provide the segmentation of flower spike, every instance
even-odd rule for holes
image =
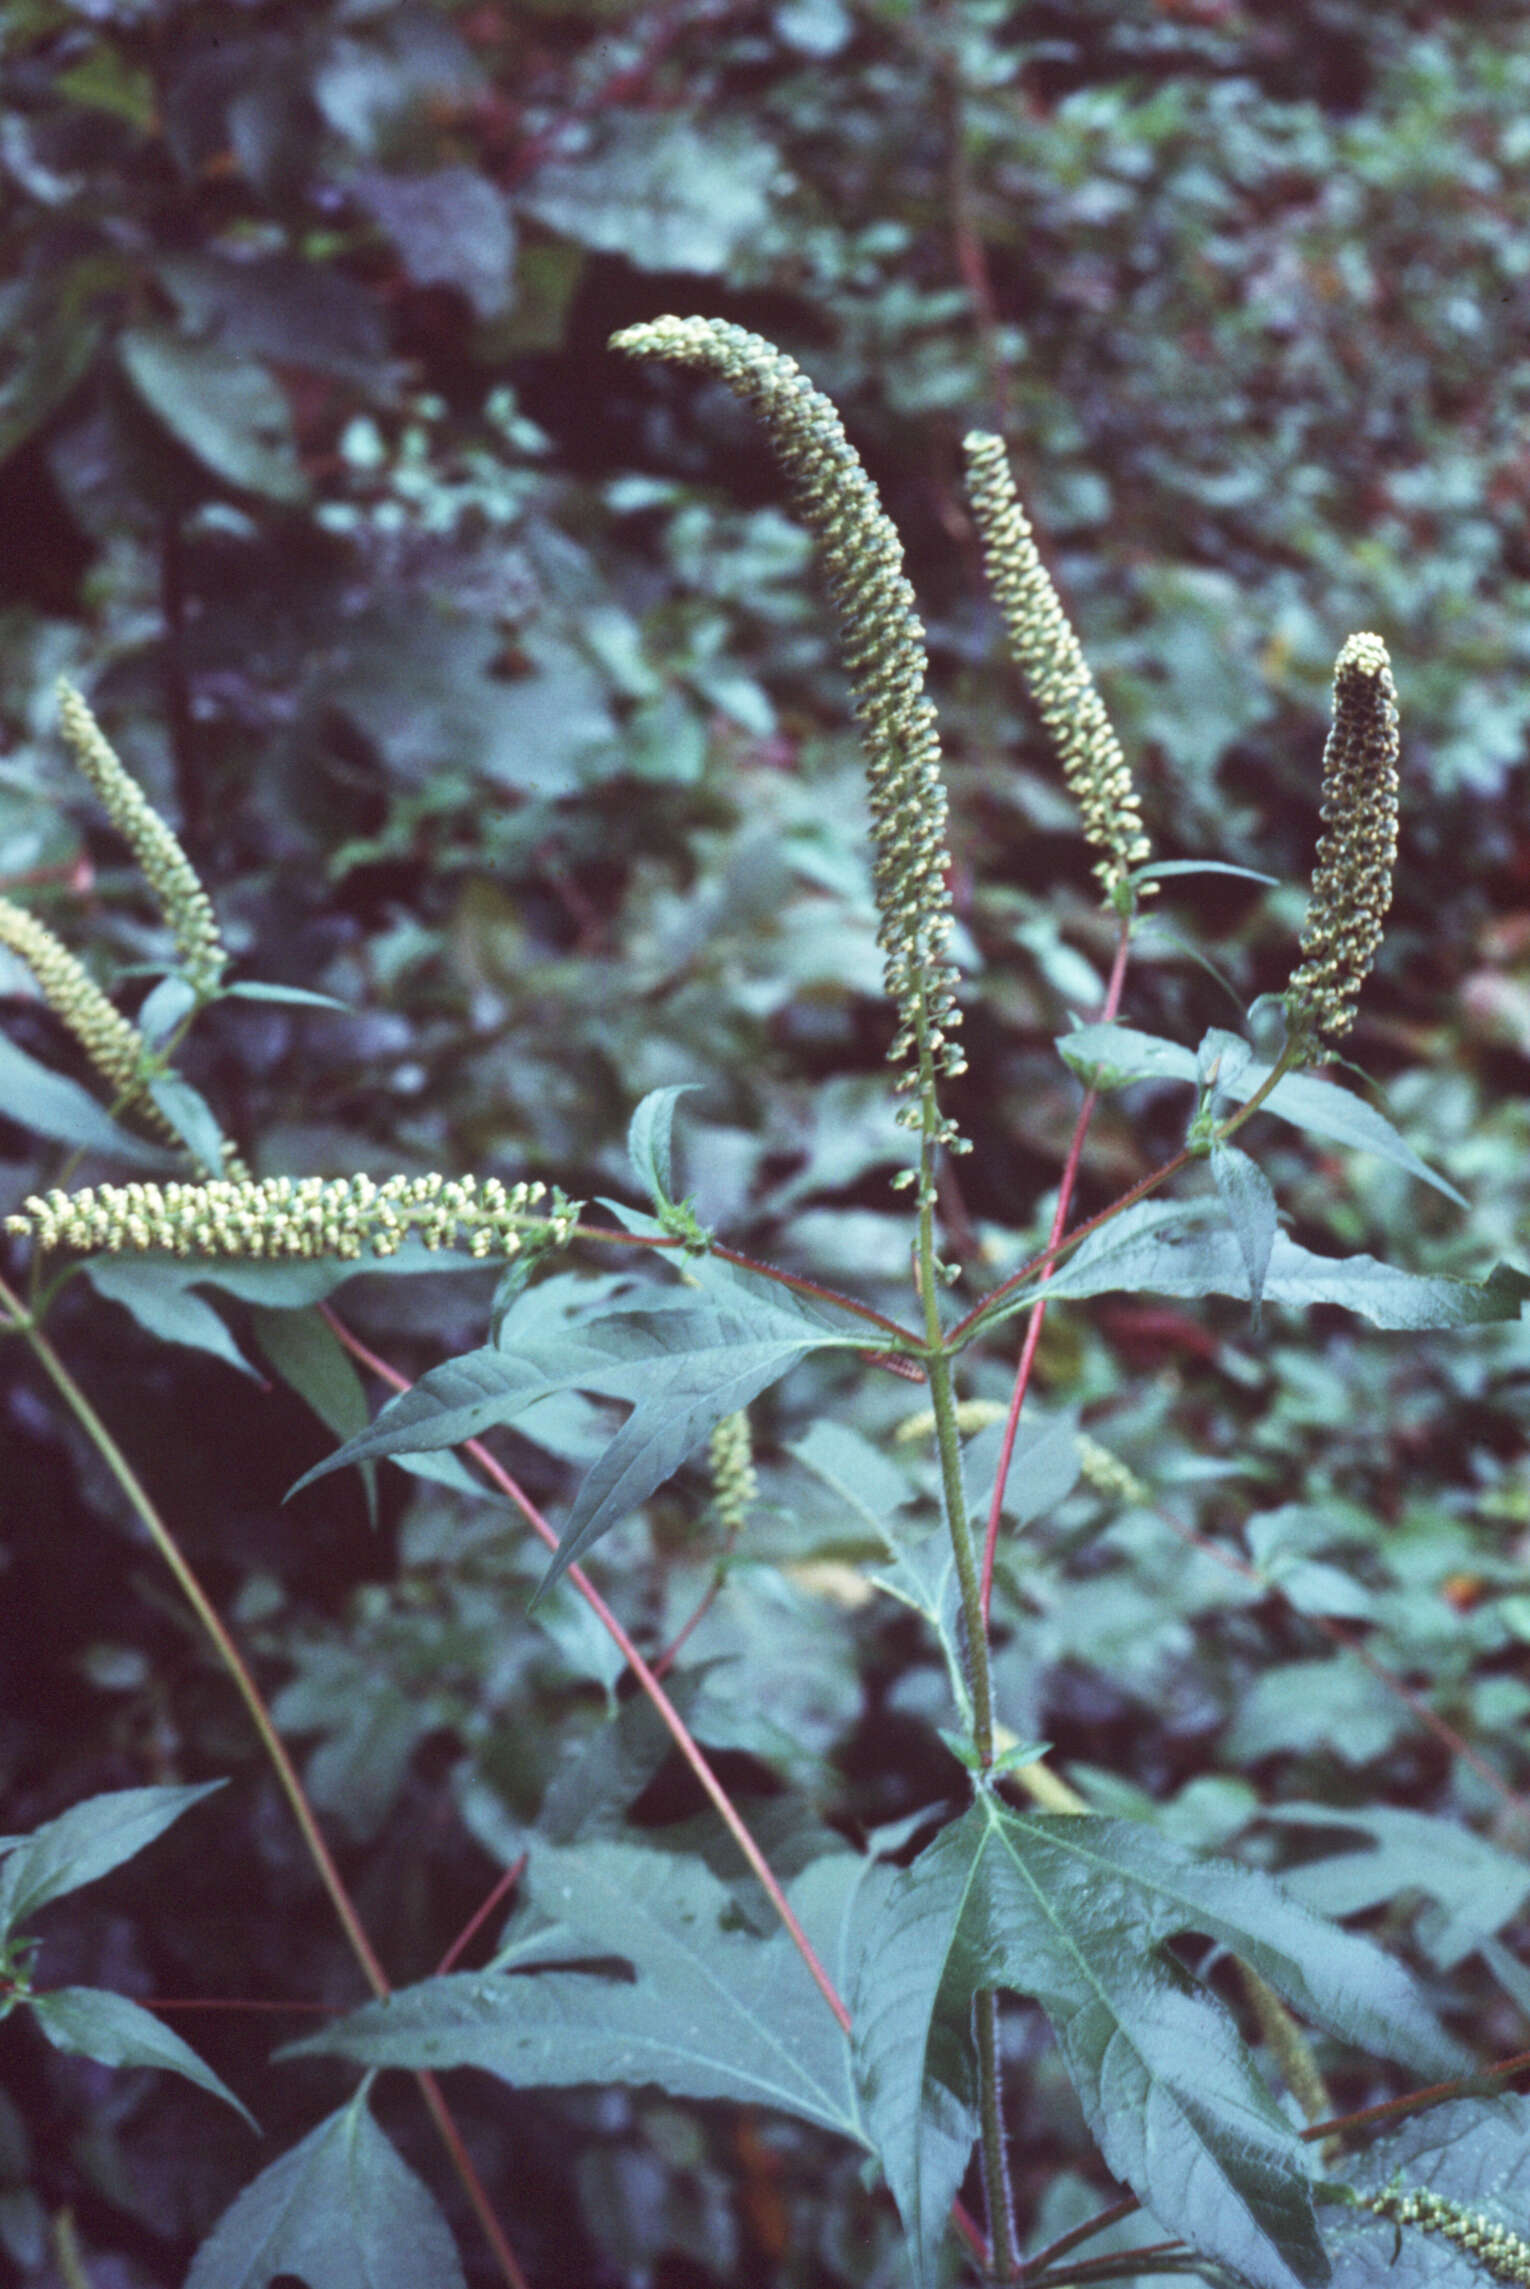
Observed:
[[[1326,830],[1320,839],[1310,901],[1300,943],[1301,960],[1284,997],[1292,1037],[1319,1059],[1331,1055],[1320,1043],[1349,1031],[1362,984],[1374,963],[1391,897],[1397,842],[1399,723],[1396,693],[1385,643],[1377,634],[1366,632],[1350,636],[1339,654],[1334,676],[1332,724],[1324,755],[1322,818]]]
[[[73,954],[37,916],[0,897],[0,942],[30,969],[41,994],[75,1038],[122,1105],[141,1113],[165,1137],[179,1144],[178,1136],[150,1097],[145,1081],[152,1055],[142,1032],[119,1012]]]
[[[536,1182],[506,1186],[495,1178],[450,1180],[434,1175],[390,1177],[380,1184],[365,1175],[338,1179],[277,1177],[260,1181],[218,1179],[202,1183],[130,1183],[30,1196],[2,1228],[46,1247],[115,1253],[161,1251],[226,1259],[288,1259],[389,1257],[412,1232],[431,1250],[464,1246],[474,1257],[516,1257],[525,1247],[564,1244],[573,1232],[582,1205]]]
[[[215,995],[228,957],[221,943],[212,904],[180,842],[133,779],[106,738],[83,696],[64,678],[57,684],[60,726],[81,771],[88,778],[119,832],[127,840],[172,932],[186,975],[201,1002]]]
[[[1020,503],[1001,437],[976,431],[965,438],[968,495],[981,538],[987,574],[1005,619],[1011,650],[1059,756],[1066,781],[1081,810],[1085,838],[1101,855],[1093,870],[1114,903],[1128,898],[1128,874],[1147,859],[1150,851],[1131,774],[1079,642],[1036,547],[1032,528]],[[1145,885],[1141,894],[1148,896],[1157,885]]]
[[[887,989],[901,1020],[889,1058],[906,1066],[898,1089],[920,1092],[920,1102],[901,1108],[900,1121],[953,1150],[966,1149],[953,1124],[928,1111],[935,1074],[959,1075],[966,1063],[951,1035],[961,1019],[953,997],[957,974],[945,951],[952,927],[945,840],[947,807],[934,709],[924,690],[927,666],[923,630],[904,569],[901,543],[831,401],[811,384],[793,359],[760,336],[723,321],[664,317],[613,335],[614,348],[709,370],[758,413],[792,482],[798,509],[817,540],[842,632],[843,654],[866,752],[875,850],[874,880]]]

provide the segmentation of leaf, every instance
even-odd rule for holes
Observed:
[[[1371,1840],[1363,1849],[1339,1851],[1305,1862],[1282,1875],[1284,1887],[1316,1912],[1336,1917],[1369,1911],[1415,1889],[1426,1893],[1445,1912],[1422,1937],[1431,1959],[1443,1969],[1452,1968],[1486,1939],[1502,1930],[1530,1902],[1530,1866],[1462,1824],[1395,1807],[1337,1809],[1297,1800],[1261,1810],[1258,1818],[1314,1829],[1339,1829]]]
[[[637,1105],[628,1128],[627,1145],[628,1160],[637,1179],[658,1209],[673,1204],[671,1137],[675,1109],[680,1097],[701,1087],[698,1083],[669,1085],[648,1093]]]
[[[1273,1189],[1256,1162],[1239,1148],[1225,1142],[1215,1142],[1210,1157],[1213,1177],[1242,1259],[1254,1313],[1254,1325],[1258,1328],[1265,1279],[1279,1226]]]
[[[266,2289],[280,2277],[295,2275],[313,2289],[467,2289],[449,2227],[431,2195],[370,2118],[364,2086],[349,2103],[263,2172],[239,2195],[195,2254],[185,2289]]]
[[[676,2095],[767,2106],[860,2139],[846,2041],[784,1928],[760,1938],[741,1927],[731,1891],[697,1859],[599,1836],[564,1848],[536,1843],[530,1866],[531,1901],[551,1923],[534,1951],[568,1960],[616,1959],[630,1967],[630,1977],[589,1968],[446,1975],[406,1988],[285,2049],[281,2056],[342,2055],[367,2066],[477,2066],[520,2088],[590,2084],[658,2085]],[[839,1852],[811,1865],[790,1891],[810,1933],[829,1945],[850,1887],[868,1864]]]
[[[256,1307],[255,1326],[260,1349],[276,1372],[337,1438],[353,1436],[368,1420],[367,1396],[355,1366],[330,1324],[316,1311],[282,1311]],[[373,1466],[362,1466],[370,1521],[376,1524],[376,1478]]]
[[[313,1007],[348,1012],[351,1005],[330,995],[301,987],[253,980],[245,980],[223,988],[220,998],[249,1000],[255,1002]]]
[[[1154,861],[1132,872],[1129,879],[1134,884],[1180,877],[1206,875],[1225,875],[1253,881],[1268,886],[1278,886],[1279,879],[1250,868],[1222,861],[1194,860]]]
[[[152,1079],[147,1086],[155,1104],[208,1176],[221,1177],[224,1166],[223,1139],[221,1129],[211,1109],[199,1092],[178,1075],[167,1073]]]
[[[158,1048],[196,1006],[196,992],[186,979],[176,972],[161,978],[137,1011],[135,1022],[139,1030],[154,1047]]]
[[[188,1808],[224,1784],[217,1781],[184,1787],[148,1787],[111,1792],[91,1797],[19,1840],[9,1841],[0,1869],[0,1932],[7,1932],[49,1902],[99,1878],[153,1842]]]
[[[1327,2278],[1300,2145],[1222,2008],[1162,1946],[1184,1932],[1220,1939],[1310,2017],[1342,2037],[1436,2073],[1454,2070],[1463,2060],[1430,2019],[1401,1968],[1367,1943],[1313,1917],[1269,1878],[1222,1861],[1197,1857],[1147,1825],[1101,1818],[1019,1816],[985,1796],[895,1879],[880,1910],[865,1926],[855,1985],[857,2079],[866,2118],[926,2277],[954,2182],[956,2131],[971,2118],[970,2007],[975,1991],[1000,1986],[1034,1997],[1046,2012],[1104,2157],[1167,2227],[1268,2289]]]
[[[420,285],[444,285],[460,291],[481,320],[502,316],[513,300],[516,242],[513,220],[503,193],[479,171],[464,165],[448,165],[420,175],[398,175],[372,170],[355,176],[353,190],[395,245],[410,279]]]
[[[1266,1300],[1292,1308],[1334,1303],[1390,1331],[1451,1328],[1518,1320],[1530,1290],[1530,1276],[1502,1264],[1484,1282],[1408,1273],[1360,1252],[1343,1259],[1318,1256],[1280,1232],[1273,1241],[1264,1291]],[[1203,1204],[1142,1203],[1121,1213],[1089,1238],[1053,1274],[1044,1291],[1049,1300],[1067,1300],[1120,1291],[1194,1297],[1218,1293],[1250,1300],[1248,1272],[1231,1231],[1205,1228],[1209,1210]],[[968,1335],[1030,1306],[1041,1288],[1035,1281],[1004,1295],[996,1309],[975,1319]]]
[[[210,473],[232,487],[279,503],[296,504],[307,498],[308,486],[296,454],[287,399],[265,366],[216,344],[187,338],[162,325],[127,328],[118,340],[118,356],[127,378],[145,405]]]
[[[574,1327],[542,1328],[529,1355],[516,1353],[515,1310],[501,1324],[501,1346],[488,1346],[444,1363],[386,1406],[372,1425],[298,1480],[292,1492],[339,1466],[379,1456],[451,1446],[513,1419],[540,1399],[571,1389],[630,1401],[633,1411],[588,1473],[577,1494],[557,1552],[537,1594],[540,1598],[583,1552],[666,1480],[724,1416],[741,1409],[813,1349],[865,1347],[865,1333],[780,1285],[707,1262],[704,1272],[713,1294],[699,1299],[688,1291],[656,1293],[641,1309],[614,1309]]]
[[[641,270],[719,274],[769,219],[771,190],[781,162],[757,128],[727,121],[701,127],[675,115],[613,113],[598,149],[571,160],[543,165],[519,195],[519,205],[550,229],[585,246],[625,256]]]
[[[6,1118],[49,1139],[102,1154],[149,1171],[164,1171],[175,1165],[172,1155],[161,1146],[149,1144],[119,1126],[82,1086],[30,1057],[4,1035],[0,1035],[0,1101]]]
[[[111,2067],[143,2067],[175,2071],[229,2104],[258,2132],[258,2126],[246,2107],[184,2040],[133,2000],[111,1991],[89,1987],[67,1987],[32,1994],[28,2000],[36,2020],[49,2041],[61,2052],[82,2056]]]
[[[195,1268],[173,1257],[152,1255],[137,1257],[102,1255],[85,1260],[83,1273],[99,1294],[121,1305],[146,1332],[161,1340],[208,1352],[247,1376],[256,1374],[219,1314],[206,1299],[193,1292],[191,1281],[199,1276]]]
[[[1310,1133],[1332,1139],[1392,1163],[1465,1208],[1467,1203],[1455,1187],[1428,1167],[1378,1109],[1354,1093],[1303,1073],[1284,1075],[1260,1108]],[[1097,1086],[1120,1087],[1135,1079],[1172,1079],[1198,1084],[1202,1074],[1198,1054],[1162,1038],[1119,1025],[1089,1025],[1057,1039],[1056,1046],[1070,1068],[1087,1080],[1092,1067],[1103,1066],[1111,1077]],[[1218,1079],[1221,1090],[1238,1102],[1245,1102],[1267,1081],[1272,1067],[1252,1060],[1243,1038],[1213,1028],[1202,1045],[1202,1052],[1236,1044],[1245,1061],[1235,1078]]]

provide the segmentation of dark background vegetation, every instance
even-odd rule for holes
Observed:
[[[886,1188],[889,1125],[858,758],[821,595],[759,434],[721,390],[608,354],[611,327],[668,310],[728,316],[779,339],[835,397],[909,544],[947,741],[971,1057],[959,1237],[980,1290],[1044,1227],[1078,1095],[1050,1042],[1098,1004],[1111,941],[1054,767],[1004,660],[957,481],[963,430],[998,424],[1139,776],[1157,852],[1257,865],[1284,887],[1205,877],[1166,886],[1128,982],[1126,1020],[1191,1041],[1288,976],[1310,862],[1331,662],[1351,629],[1376,627],[1392,649],[1405,724],[1404,838],[1395,915],[1353,1053],[1472,1210],[1267,1122],[1250,1134],[1304,1240],[1477,1275],[1520,1246],[1530,1174],[1530,195],[1530,30],[1522,7],[1214,0],[793,0],[606,7],[541,0],[6,0],[0,26],[0,889],[31,904],[110,981],[160,948],[141,896],[55,737],[53,678],[75,677],[212,884],[243,975],[322,988],[350,1014],[225,1004],[195,1034],[186,1064],[259,1171],[478,1170],[630,1195],[621,1137],[643,1091],[685,1079],[689,1181],[736,1245],[895,1299],[907,1241]],[[329,1438],[292,1393],[143,1332],[74,1281],[53,1332],[258,1662],[392,1976],[426,1973],[494,1879],[507,1836],[602,1725],[614,1670],[582,1628],[525,1621],[537,1561],[500,1510],[387,1471],[375,1530],[354,1477],[280,1503]],[[1193,1531],[1234,1536],[1251,1512],[1314,1505],[1311,1545],[1354,1584],[1347,1623],[1518,1787],[1530,1779],[1524,1341],[1515,1330],[1438,1339],[1105,1301],[1048,1328],[1040,1400],[1077,1403]],[[0,1384],[3,1825],[21,1830],[97,1789],[227,1774],[232,1784],[132,1867],[53,1911],[41,1971],[155,1997],[349,2004],[359,1984],[233,1695],[92,1456],[12,1345]],[[1500,1799],[1299,1611],[1081,1492],[1034,1529],[999,1586],[1001,1709],[1095,1796],[1220,1843],[1270,1798],[1412,1806],[1501,1830]],[[697,1656],[694,1720],[765,1824],[800,1799],[853,1834],[959,1795],[940,1674],[914,1626],[851,1569],[865,1553],[785,1451],[826,1407],[880,1439],[910,1411],[907,1386],[800,1376],[758,1409],[763,1501]],[[895,2230],[846,2155],[804,2127],[630,2093],[523,2095],[459,2074],[452,2098],[537,2289],[893,2280]],[[98,2289],[170,2284],[236,2189],[349,2087],[338,2067],[264,2063],[300,2016],[175,2015],[257,2111],[264,2145],[191,2085],[62,2060],[13,2022],[0,2049],[0,2239],[22,2280],[52,2283],[45,2221],[71,2206]],[[663,1645],[710,1577],[705,1480],[690,1472],[603,1547],[594,1570],[642,1643]],[[1011,2112],[1029,2229],[1097,2167],[1044,2037],[1016,2012]],[[480,1339],[490,1286],[477,1277],[358,1282],[341,1300],[354,1326],[408,1372]],[[1097,1206],[1177,1143],[1184,1097],[1146,1089],[1101,1113],[1083,1192]],[[474,2281],[490,2277],[406,2078],[389,2078],[379,2113],[451,2213]],[[66,1040],[10,967],[0,1017],[32,1053],[69,1066]],[[56,1165],[0,1118],[0,1210]],[[1522,2047],[1524,2018],[1467,1968],[1477,2041]],[[556,1517],[567,1461],[513,1440],[505,1451]],[[694,1809],[664,1770],[637,1807],[653,1823]],[[997,1348],[967,1391],[1004,1396]]]

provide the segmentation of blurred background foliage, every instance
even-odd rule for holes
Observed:
[[[203,1020],[185,1062],[259,1173],[468,1168],[630,1196],[620,1140],[640,1094],[685,1079],[688,1181],[733,1242],[900,1306],[903,1265],[859,761],[821,595],[760,435],[721,389],[609,355],[611,328],[668,310],[726,316],[776,338],[834,395],[908,542],[947,739],[971,1058],[953,1242],[978,1293],[1044,1228],[1078,1096],[1051,1039],[1099,1006],[1111,941],[1052,761],[1006,665],[957,479],[962,432],[997,425],[1134,762],[1159,856],[1227,859],[1280,878],[1170,881],[1133,962],[1125,1018],[1188,1041],[1287,977],[1313,848],[1329,675],[1345,634],[1375,626],[1393,651],[1406,734],[1398,906],[1353,1054],[1470,1209],[1266,1121],[1249,1133],[1303,1239],[1473,1274],[1521,1245],[1530,1180],[1530,195],[1530,28],[1519,6],[1209,0],[6,0],[0,18],[0,889],[34,907],[111,982],[163,953],[122,852],[83,801],[54,729],[54,677],[76,679],[213,886],[241,974],[333,993],[348,1013],[230,1003]],[[1409,1806],[1507,1835],[1513,1812],[1314,1616],[1428,1697],[1512,1792],[1530,1778],[1524,1419],[1530,1351],[1516,1330],[1429,1340],[1108,1300],[1047,1329],[1042,1407],[1082,1409],[1177,1521],[1263,1569],[1230,1575],[1164,1522],[1067,1487],[1000,1569],[1000,1706],[1097,1796],[1221,1844],[1270,1799]],[[143,1330],[76,1280],[53,1315],[57,1338],[260,1661],[393,1974],[424,1973],[585,1750],[658,1826],[695,1809],[652,1741],[601,1749],[617,1672],[575,1608],[523,1619],[535,1565],[497,1505],[390,1471],[374,1529],[358,1482],[280,1500],[329,1437],[289,1390]],[[6,1827],[24,1828],[96,1788],[230,1772],[237,1783],[134,1873],[55,1910],[44,1970],[149,1994],[351,2002],[355,1980],[236,1706],[90,1455],[13,1355],[1,1393]],[[810,1815],[863,1831],[958,1795],[939,1666],[913,1618],[865,1583],[866,1529],[792,1448],[820,1412],[911,1462],[876,1499],[923,1499],[906,1385],[802,1373],[758,1411],[762,1499],[682,1673],[694,1721],[781,1850]],[[544,2099],[457,2077],[468,2137],[536,2284],[893,2281],[894,2224],[841,2153],[805,2127],[616,2092]],[[256,2163],[245,2134],[188,2087],[42,2054],[14,2038],[0,2110],[0,2238],[25,2281],[54,2282],[47,2219],[72,2206],[98,2284],[165,2284]],[[710,1582],[719,1538],[696,1470],[603,1546],[594,1571],[642,1643],[663,1646]],[[1097,2198],[1088,2140],[1036,2023],[1016,2013],[1012,2107],[1026,2227],[1045,2239]],[[487,1280],[446,1276],[348,1287],[346,1317],[408,1372],[482,1338]],[[280,2139],[344,2088],[332,2067],[263,2065],[286,2020],[207,2014],[184,2024]],[[1177,1143],[1184,1098],[1144,1085],[1100,1113],[1083,1198],[1098,1206]],[[1488,2049],[1523,2047],[1528,1994],[1479,1954],[1449,1992]],[[555,1507],[592,1430],[577,1407],[505,1446],[530,1491]],[[0,1013],[15,1041],[68,1069],[69,1048],[17,966],[4,969]],[[0,1212],[53,1174],[49,1148],[0,1117]],[[403,2085],[381,2111],[450,2208],[454,2197]],[[1404,1894],[1385,1927],[1438,1972],[1438,1904]],[[996,1350],[968,1376],[969,1396],[1003,1400],[1011,1364]]]

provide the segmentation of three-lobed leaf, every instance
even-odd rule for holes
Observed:
[[[867,1336],[851,1320],[801,1298],[789,1289],[708,1260],[703,1291],[657,1291],[639,1307],[611,1306],[578,1324],[539,1324],[523,1349],[516,1306],[501,1323],[499,1342],[446,1362],[386,1406],[372,1425],[297,1481],[299,1487],[347,1463],[453,1445],[516,1417],[540,1400],[569,1391],[585,1391],[628,1402],[633,1411],[595,1462],[579,1489],[540,1596],[604,1533],[663,1484],[724,1417],[741,1409],[814,1349],[863,1347]]]
[[[1453,1328],[1518,1320],[1530,1292],[1530,1276],[1502,1264],[1483,1282],[1440,1275],[1411,1274],[1360,1252],[1342,1259],[1321,1256],[1277,1231],[1271,1245],[1263,1288],[1263,1300],[1299,1310],[1321,1304],[1337,1304],[1380,1328],[1397,1331]],[[1143,1203],[1125,1210],[1086,1239],[1054,1272],[1044,1291],[1050,1301],[1073,1300],[1110,1292],[1153,1293],[1189,1298],[1215,1294],[1251,1299],[1249,1272],[1239,1240],[1206,1203]],[[1028,1281],[976,1316],[972,1329],[987,1328],[1035,1303],[1039,1283]]]
[[[449,2226],[426,2188],[369,2116],[365,2083],[352,2100],[259,2175],[235,2200],[196,2253],[185,2289],[266,2289],[279,2278],[296,2277],[316,2289],[467,2289]]]
[[[975,2084],[969,2044],[971,1997],[984,1987],[1007,1988],[1035,1998],[1046,2011],[1104,2158],[1169,2229],[1267,2289],[1327,2279],[1302,2149],[1221,2006],[1164,1947],[1185,1933],[1221,1940],[1308,2016],[1343,2038],[1436,2074],[1465,2063],[1431,2020],[1401,1968],[1368,1943],[1317,1919],[1270,1879],[1229,1862],[1197,1857],[1146,1825],[1106,1819],[1018,1815],[985,1796],[901,1874],[865,1925],[852,2002],[861,2105],[915,2249],[922,2279],[928,2279],[947,2208],[964,2166]]]
[[[615,2083],[658,2085],[676,2095],[773,2107],[857,2139],[861,2134],[850,2080],[848,2046],[784,1929],[762,1938],[741,1927],[731,1891],[699,1861],[619,1840],[595,1837],[562,1848],[538,1842],[531,1860],[531,1898],[548,1925],[513,1952],[518,1967],[537,1957],[546,1968],[445,1975],[403,1990],[290,2047],[284,2055],[339,2054],[369,2067],[479,2067],[520,2088]],[[836,1853],[812,1862],[792,1888],[793,1902],[814,1939],[833,1954],[852,1890],[869,1865],[852,1854]]]

